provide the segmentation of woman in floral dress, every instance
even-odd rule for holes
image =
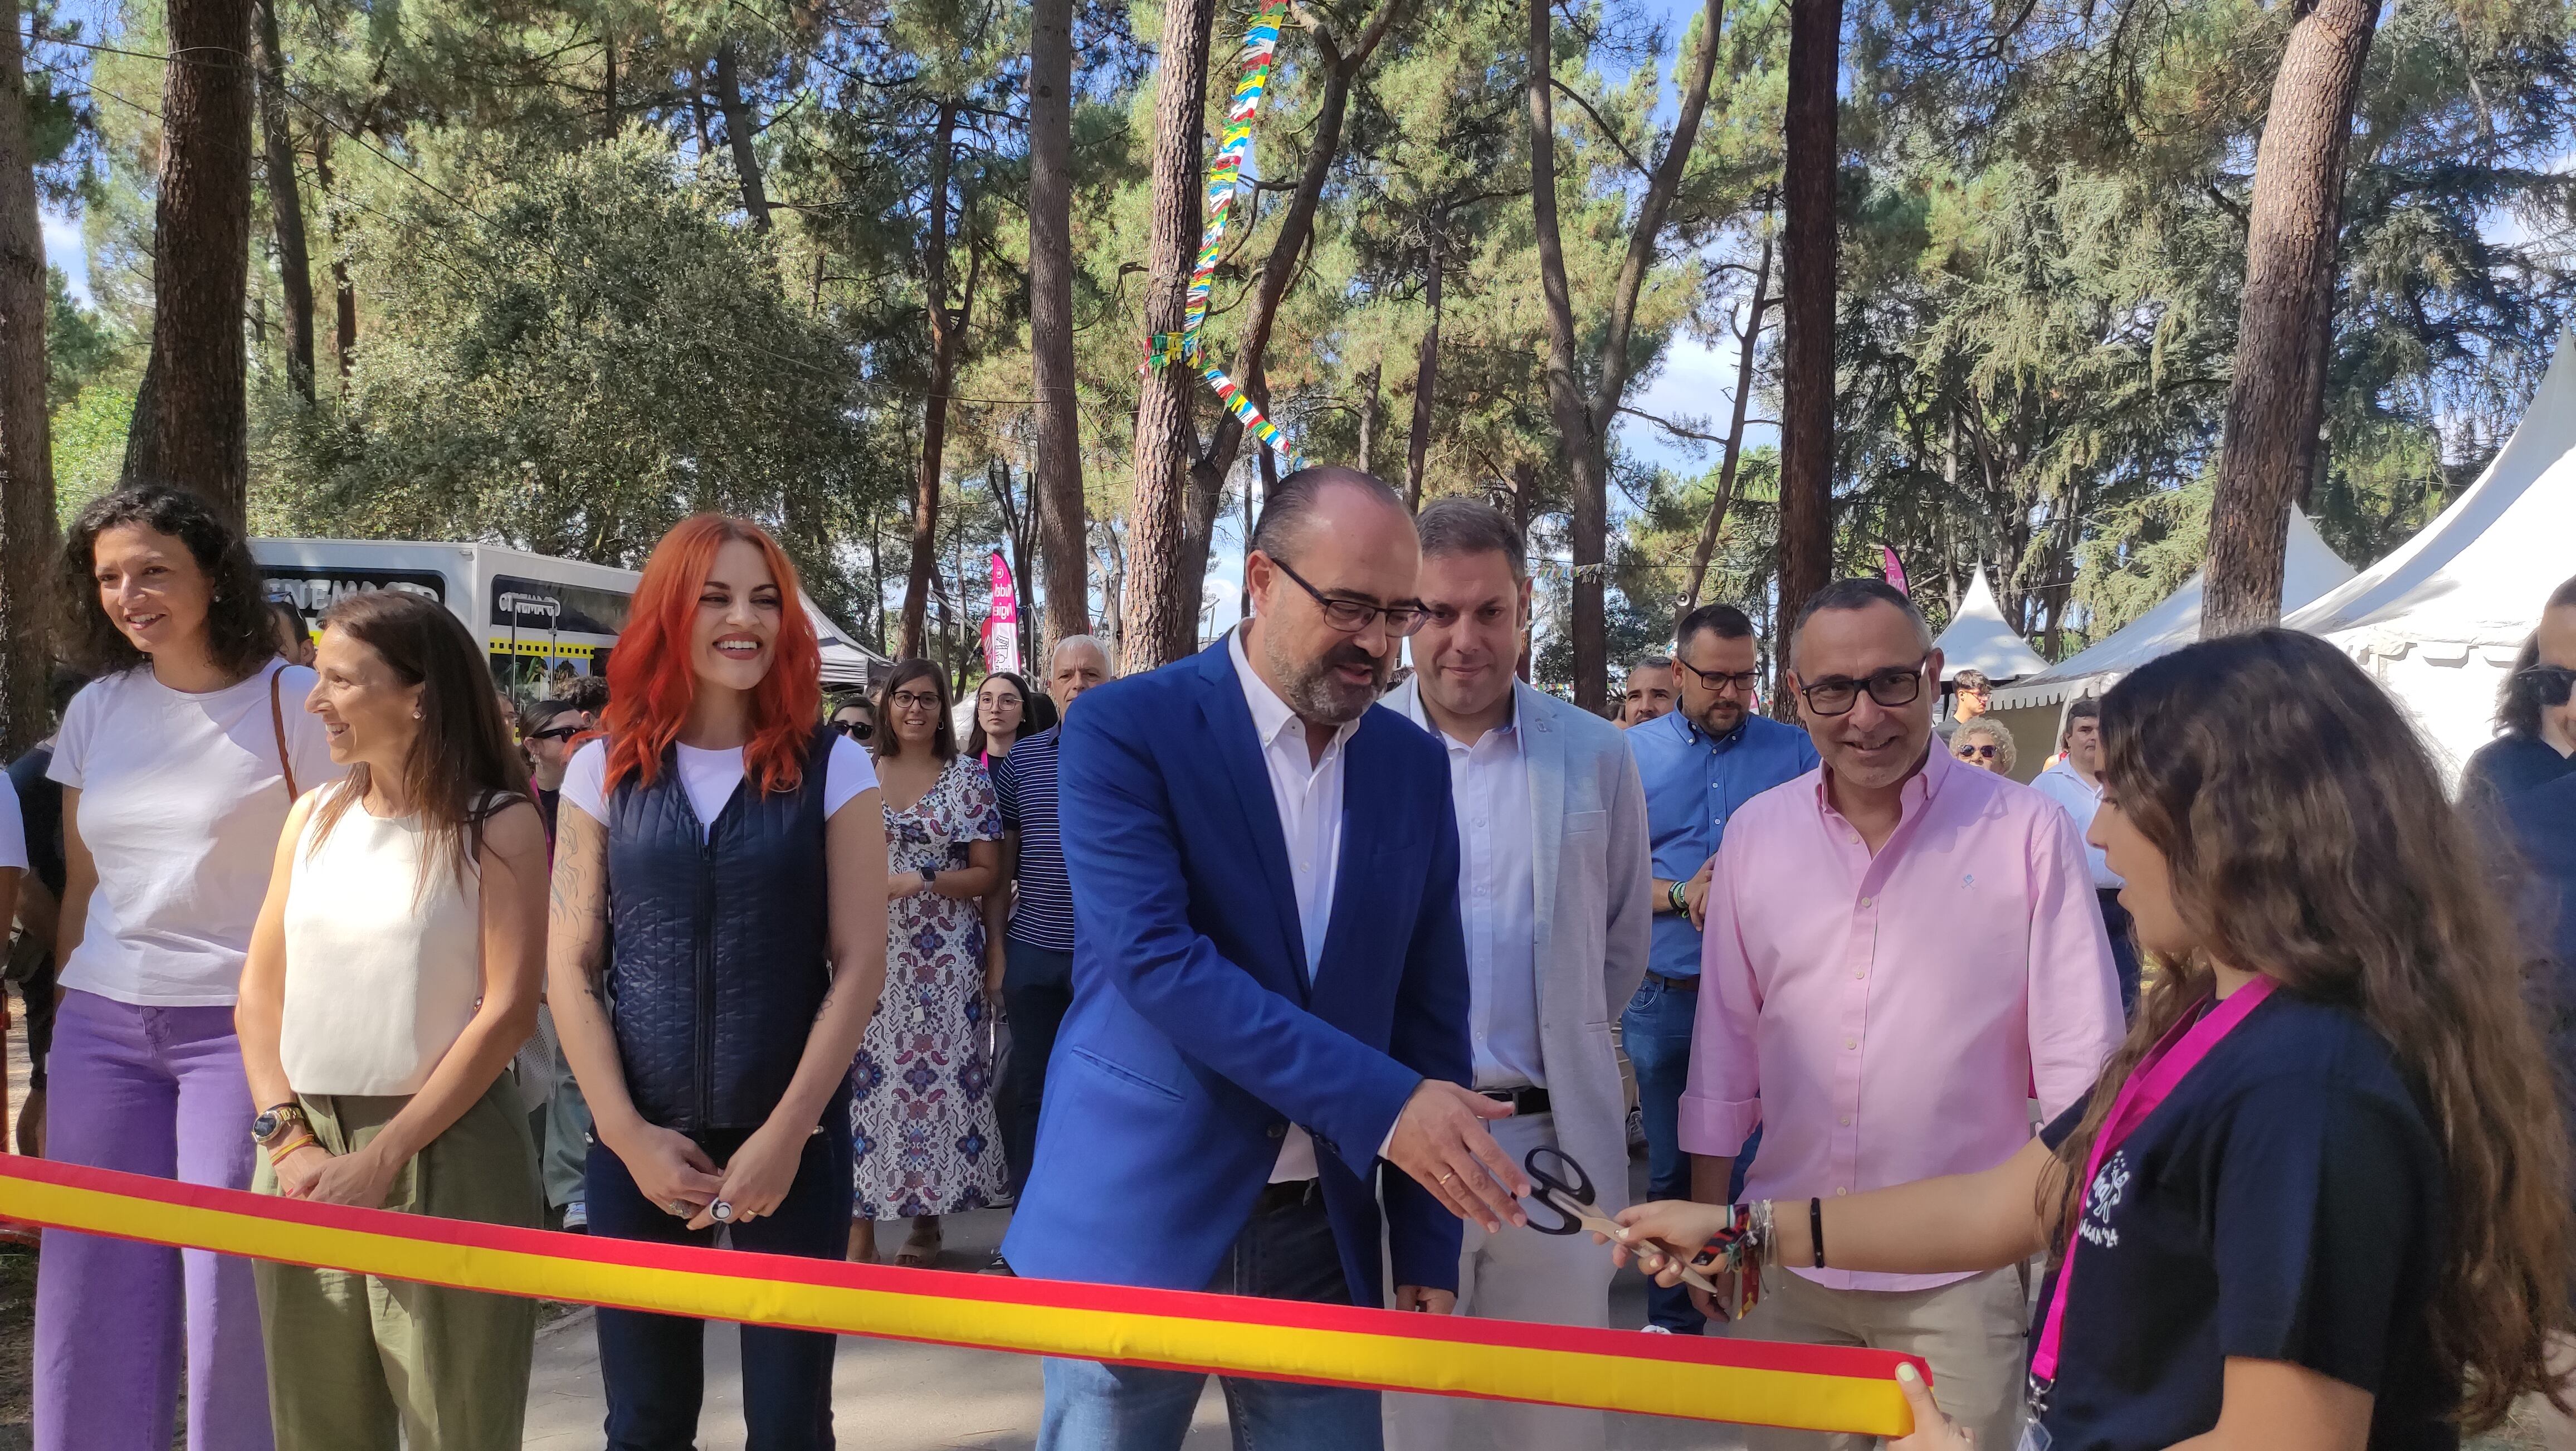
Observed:
[[[916,659],[898,666],[878,695],[879,758],[889,859],[887,978],[882,998],[852,1072],[855,1190],[849,1258],[874,1262],[876,1219],[911,1217],[914,1229],[894,1258],[897,1265],[929,1265],[941,1249],[939,1215],[988,1207],[1006,1179],[985,1033],[999,995],[987,968],[981,902],[998,878],[1002,829],[995,794],[982,767],[956,750],[945,680],[938,666]]]

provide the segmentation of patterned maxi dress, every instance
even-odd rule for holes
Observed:
[[[887,973],[883,996],[852,1071],[856,1219],[885,1219],[969,1211],[991,1205],[1007,1177],[992,1092],[995,1076],[987,1055],[983,993],[985,937],[980,902],[921,891],[889,902]],[[983,768],[962,754],[948,761],[921,800],[909,809],[884,808],[891,872],[964,866],[968,842],[998,840],[1003,833],[995,793]]]

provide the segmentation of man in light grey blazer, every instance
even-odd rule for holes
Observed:
[[[1515,666],[1529,619],[1531,589],[1522,540],[1497,510],[1476,501],[1449,498],[1424,508],[1417,521],[1423,559],[1416,589],[1428,621],[1412,641],[1413,677],[1381,702],[1431,732],[1447,750],[1460,843],[1458,887],[1470,973],[1474,1088],[1516,1109],[1488,1127],[1515,1161],[1540,1144],[1553,1144],[1585,1167],[1605,1212],[1625,1205],[1628,1163],[1624,1095],[1610,1028],[1645,973],[1651,942],[1651,858],[1644,797],[1632,754],[1616,726],[1516,681]],[[1488,1232],[1466,1225],[1456,1314],[1556,1324],[1606,1327],[1610,1276],[1606,1253],[1585,1236],[1549,1237],[1527,1227]],[[1599,1412],[1421,1396],[1386,1397],[1389,1451],[1506,1447],[1519,1451],[1601,1451],[1606,1426]]]

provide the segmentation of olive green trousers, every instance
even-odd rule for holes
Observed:
[[[537,1307],[531,1300],[396,1281],[341,1271],[261,1262],[255,1266],[277,1451],[479,1451],[520,1451]],[[505,1074],[483,1098],[395,1174],[384,1209],[522,1227],[543,1227],[544,1206],[529,1133],[515,1087]],[[336,1155],[364,1145],[410,1101],[406,1097],[304,1096],[300,1100],[320,1145]],[[277,1194],[277,1178],[263,1156],[255,1171],[254,1191]]]

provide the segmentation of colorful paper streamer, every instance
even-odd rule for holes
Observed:
[[[289,1200],[9,1155],[0,1159],[0,1217],[90,1233],[466,1289],[773,1326],[1266,1378],[1883,1436],[1908,1434],[1912,1417],[1892,1377],[1903,1356],[1887,1352],[1524,1324],[1193,1293],[885,1267],[571,1235]]]
[[[1304,461],[1281,431],[1227,374],[1208,359],[1200,342],[1216,266],[1243,168],[1253,157],[1253,123],[1267,84],[1289,0],[1263,0],[1247,32],[1239,64],[1244,68],[1228,109],[1226,125],[1204,195],[1206,223],[1187,291],[1184,330],[1177,334],[1154,334],[1142,370],[1179,365],[1194,367],[1216,392],[1221,402],[1261,444],[1279,456],[1282,473],[1303,468]]]

